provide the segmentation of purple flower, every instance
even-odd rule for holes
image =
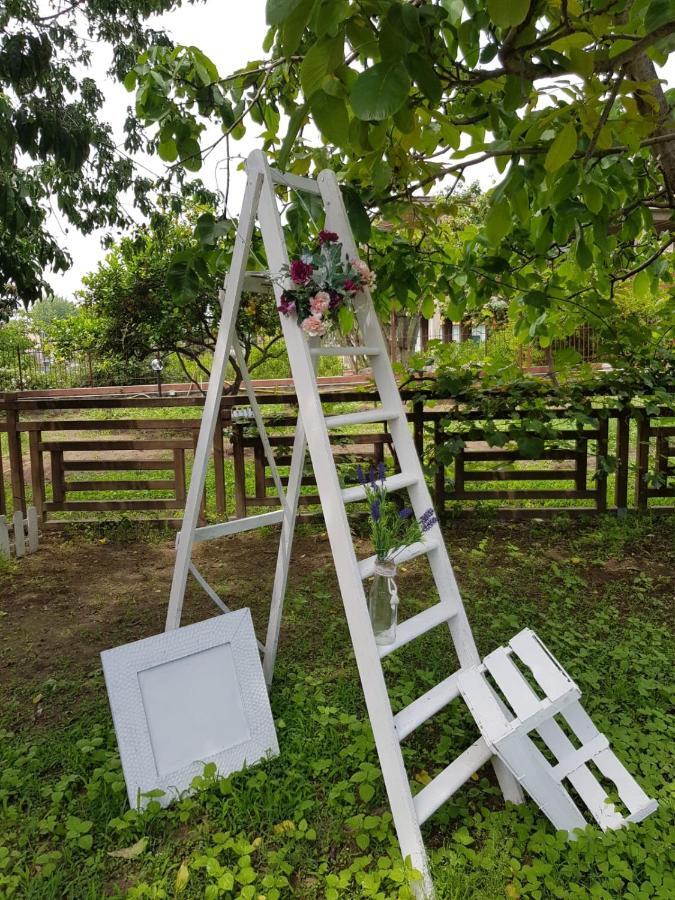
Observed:
[[[380,461],[377,468],[378,476],[381,481],[384,482],[386,473],[386,470],[384,462]]]
[[[423,533],[429,531],[438,521],[436,516],[432,508],[430,508],[424,512],[420,518],[420,525]]]
[[[296,311],[296,305],[295,296],[290,292],[284,292],[281,296],[278,308],[281,313],[288,315]]]
[[[342,302],[344,298],[340,293],[332,289],[328,291],[330,297],[330,301],[329,308],[331,311],[337,308]]]
[[[375,470],[371,465],[369,472],[369,479],[371,487],[374,488],[376,487],[376,475]]]
[[[290,276],[293,282],[299,285],[305,285],[311,278],[313,271],[313,265],[304,262],[300,259],[294,259],[290,265]]]
[[[409,519],[413,514],[413,510],[409,507],[405,507],[400,510],[398,514],[400,519]]]
[[[365,485],[366,479],[361,463],[356,468],[357,479],[360,485]]]
[[[332,232],[324,230],[321,230],[318,235],[318,242],[320,247],[327,243],[334,243],[338,241],[339,237],[337,233]]]
[[[380,519],[380,500],[374,500],[370,506],[370,510],[372,518],[377,523]]]

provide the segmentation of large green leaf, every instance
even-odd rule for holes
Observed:
[[[502,28],[506,28],[519,25],[525,18],[528,12],[530,4],[530,0],[488,0],[488,11],[491,19],[494,24]]]
[[[442,94],[442,86],[433,66],[428,58],[419,53],[414,52],[409,54],[406,59],[407,66],[413,79],[423,93],[432,103],[436,104],[440,102]]]
[[[352,188],[348,187],[344,187],[342,191],[346,209],[355,239],[360,242],[365,242],[369,239],[371,231],[370,219],[359,194]]]
[[[487,236],[491,243],[496,245],[500,243],[503,239],[512,229],[512,218],[510,206],[505,198],[492,205],[486,217],[485,230]]]
[[[576,129],[573,123],[569,123],[564,126],[550,146],[546,156],[544,165],[547,171],[553,173],[562,167],[573,155],[576,151],[578,138]]]
[[[404,104],[410,89],[410,79],[403,62],[389,65],[380,62],[360,74],[354,84],[351,94],[352,109],[359,119],[381,121],[393,115]]]
[[[326,94],[322,89],[314,93],[310,102],[312,118],[322,134],[329,142],[341,146],[347,146],[349,142],[349,119],[346,105],[343,99]]]
[[[280,25],[295,9],[302,0],[267,0],[266,7],[266,19],[268,24],[272,26]]]
[[[341,32],[334,38],[325,38],[318,41],[309,49],[300,66],[300,80],[305,98],[310,99],[315,92],[321,88],[324,78],[336,69],[344,61],[344,39]]]

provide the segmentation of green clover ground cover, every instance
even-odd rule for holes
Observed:
[[[405,871],[398,850],[324,535],[306,528],[298,539],[272,699],[281,756],[223,781],[207,769],[195,793],[162,811],[155,802],[144,815],[129,810],[97,655],[99,648],[131,639],[110,614],[75,661],[55,658],[40,667],[29,648],[7,669],[21,632],[14,624],[13,603],[19,603],[22,566],[0,572],[3,600],[0,621],[0,897],[45,898],[303,898],[409,897]],[[484,653],[527,624],[535,628],[582,687],[585,706],[647,792],[659,799],[659,811],[640,825],[604,835],[592,826],[572,844],[556,833],[532,803],[505,809],[487,766],[425,825],[439,898],[673,898],[672,739],[672,518],[517,524],[461,521],[448,530],[448,543],[479,646]],[[456,704],[412,735],[404,744],[408,770],[419,789],[476,737],[465,708]],[[447,674],[455,663],[440,629],[385,661],[395,707],[399,708]],[[32,580],[33,590],[48,592],[54,559],[88,559],[92,592],[96,590],[103,553],[121,563],[132,551],[113,542],[104,547],[84,539],[73,545],[49,544],[28,565],[44,565],[46,578]],[[155,632],[170,576],[165,555],[149,568],[128,614],[137,637]],[[427,570],[416,562],[400,575],[404,616],[429,603]],[[231,598],[240,583],[240,602],[262,612],[259,578],[236,581],[232,566],[205,570]],[[272,573],[274,535],[258,533],[222,543],[223,559],[237,547]],[[166,548],[151,542],[138,550],[149,563]],[[100,603],[115,602],[114,574]],[[41,718],[34,716],[36,703],[52,710]],[[46,620],[56,633],[60,621]]]

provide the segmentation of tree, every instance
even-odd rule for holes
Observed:
[[[457,245],[440,252],[436,294],[449,297],[448,313],[454,320],[498,294],[508,299],[519,333],[547,345],[553,337],[572,333],[581,322],[589,322],[624,356],[662,343],[674,325],[671,301],[655,333],[617,315],[616,289],[628,281],[641,296],[673,288],[669,249],[675,228],[675,126],[672,91],[664,90],[654,64],[666,62],[675,35],[675,16],[670,0],[412,0],[267,0],[266,58],[252,62],[242,71],[223,76],[195,48],[152,48],[140,58],[126,82],[137,89],[137,109],[147,126],[157,126],[152,140],[175,174],[185,167],[195,170],[214,146],[196,148],[205,119],[220,121],[223,141],[242,136],[246,127],[260,126],[263,145],[279,166],[303,175],[329,165],[340,173],[357,238],[368,241],[372,216],[403,217],[414,196],[435,191],[451,196],[477,164],[492,160],[500,177],[483,222],[464,227]],[[315,124],[326,144],[312,142],[308,124]],[[175,139],[188,149],[184,157]],[[410,291],[405,302],[418,302]]]
[[[90,62],[92,42],[105,42],[112,47],[112,74],[121,77],[130,69],[138,52],[150,43],[168,46],[167,36],[144,25],[148,17],[176,5],[174,0],[94,0],[46,4],[31,0],[13,0],[0,5],[0,316],[7,318],[19,304],[28,306],[49,290],[44,270],[65,271],[71,263],[68,254],[46,226],[50,208],[57,210],[66,223],[87,234],[98,227],[127,225],[129,219],[119,199],[123,192],[133,187],[139,207],[148,211],[146,195],[150,181],[136,177],[129,153],[140,146],[142,138],[133,115],[128,118],[125,150],[117,148],[110,126],[100,118],[104,97],[93,78],[81,74]]]
[[[69,318],[73,316],[77,313],[77,305],[73,302],[61,297],[56,296],[52,296],[37,302],[32,306],[28,315],[33,328],[39,332],[45,332],[54,322]]]
[[[84,277],[81,295],[87,315],[97,321],[100,331],[98,349],[104,354],[126,360],[142,361],[155,354],[175,354],[189,379],[188,360],[208,378],[209,356],[215,347],[220,311],[217,298],[231,256],[235,227],[233,222],[217,223],[211,212],[192,207],[190,220],[172,213],[156,213],[149,224],[117,242],[96,271]],[[244,354],[253,372],[271,356],[281,352],[277,313],[272,299],[246,293],[239,312],[238,332]],[[233,360],[235,376],[230,390],[236,393],[241,383],[241,371]]]

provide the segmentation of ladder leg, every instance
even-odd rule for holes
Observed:
[[[263,662],[263,670],[267,687],[271,686],[278,646],[279,635],[288,575],[306,452],[306,439],[302,421],[298,416],[292,453],[290,470],[275,573]]]
[[[224,379],[232,345],[237,313],[255,219],[255,212],[262,185],[262,178],[259,173],[249,173],[232,260],[231,273],[228,278],[211,373],[196,450],[177,551],[165,626],[166,631],[179,628],[195,530],[198,523],[199,513],[215,426],[222,396]]]

